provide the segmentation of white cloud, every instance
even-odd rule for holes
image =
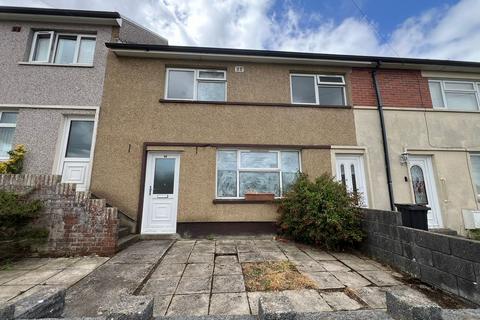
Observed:
[[[480,0],[462,0],[453,6],[440,6],[406,19],[385,39],[380,37],[375,22],[353,16],[340,21],[326,18],[320,13],[305,12],[295,6],[291,1],[283,13],[271,13],[276,0],[142,0],[15,0],[0,0],[0,5],[14,5],[45,6],[80,9],[103,10],[116,10],[164,36],[169,39],[169,44],[243,48],[249,48],[351,54],[361,54],[436,58],[480,61],[480,20],[478,16],[480,9]]]

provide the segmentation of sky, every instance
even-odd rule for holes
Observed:
[[[170,45],[179,45],[240,48],[365,55],[480,61],[480,0],[0,0],[0,5],[44,7],[116,11],[167,38]]]

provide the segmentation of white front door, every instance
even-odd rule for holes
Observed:
[[[349,192],[354,194],[359,197],[359,205],[364,207],[368,207],[368,197],[366,185],[365,173],[363,163],[363,156],[359,155],[350,155],[336,154],[336,176],[337,180],[343,184]]]
[[[441,215],[436,188],[435,180],[433,171],[432,160],[430,156],[409,156],[408,161],[408,165],[410,176],[411,185],[414,202],[418,204],[426,205],[431,208],[428,213],[428,224],[429,228],[441,228],[443,225]]]
[[[155,152],[149,152],[147,158],[145,186],[142,222],[142,234],[169,234],[176,233],[177,210],[178,202],[179,176],[180,155],[167,153]]]
[[[62,182],[67,183],[76,183],[76,191],[84,191],[88,188],[90,177],[91,156],[92,148],[92,141],[94,129],[94,119],[90,117],[69,117],[65,123],[65,124],[62,142],[61,156],[59,166],[59,171],[62,176]]]

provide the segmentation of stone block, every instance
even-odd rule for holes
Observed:
[[[362,305],[356,301],[346,295],[345,293],[341,292],[325,292],[321,293],[321,295],[330,306],[331,307],[335,310],[357,310],[363,307],[362,306]]]
[[[208,314],[209,300],[209,294],[190,294],[188,295],[175,295],[172,300],[167,312],[166,316],[183,316],[178,319],[185,319],[184,316],[194,315],[197,316],[206,315]]]
[[[458,290],[458,294],[462,297],[477,304],[480,304],[480,285],[476,282],[469,281],[461,278],[457,278]]]
[[[415,245],[412,246],[413,259],[417,262],[423,265],[429,266],[433,266],[433,262],[432,251],[428,249]]]
[[[1,303],[0,304],[0,319],[7,320],[13,320],[14,318],[15,307],[14,304],[10,304],[5,302]]]
[[[112,300],[108,308],[103,310],[102,309],[102,313],[107,315],[107,319],[112,320],[150,320],[153,316],[153,311],[154,301],[152,297],[142,296],[138,296],[124,295]]]
[[[212,294],[210,304],[210,310],[209,314],[216,315],[241,315],[250,314],[250,311],[246,292],[240,293],[228,293]]]
[[[278,295],[274,296],[260,297],[258,304],[258,320],[294,320],[296,315],[293,306],[287,297],[282,295]]]
[[[416,233],[415,234],[415,229],[410,228],[406,227],[398,227],[399,237],[400,240],[407,243],[412,243],[415,241],[415,237]]]
[[[420,267],[418,263],[407,258],[399,255],[394,255],[394,266],[396,267],[403,272],[404,272],[412,276],[419,278],[420,276]]]
[[[22,319],[50,318],[60,317],[63,311],[65,302],[65,289],[51,288],[44,288],[46,289],[41,288],[30,294],[20,299],[15,302],[15,318]]]
[[[450,274],[429,266],[420,265],[421,280],[433,286],[458,295],[457,279],[454,275]]]
[[[418,293],[416,294],[410,290],[406,291],[402,290],[386,291],[386,301],[387,311],[395,320],[441,320],[441,308],[435,303],[431,301],[422,294]]]
[[[480,309],[457,309],[453,310],[449,309],[445,309],[443,310],[442,311],[442,320],[471,320],[480,319]]]
[[[421,230],[414,230],[415,234],[415,243],[420,246],[436,251],[441,252],[446,254],[450,254],[451,250],[450,249],[449,237],[443,235]]]
[[[473,263],[467,260],[462,259],[454,256],[436,252],[433,252],[433,265],[437,268],[441,270],[446,272],[451,273],[460,277],[469,280],[474,281],[476,280]]]
[[[480,242],[478,241],[471,240],[453,237],[449,237],[450,246],[452,254],[458,257],[462,258],[476,262],[480,262]]]

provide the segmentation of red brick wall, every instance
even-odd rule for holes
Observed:
[[[391,70],[381,69],[377,71],[377,77],[383,101],[385,107],[403,107],[432,108],[432,104],[428,84],[428,79],[424,78],[419,70]],[[351,75],[351,85],[352,101],[354,106],[377,106],[372,77],[372,69],[354,68]]]

